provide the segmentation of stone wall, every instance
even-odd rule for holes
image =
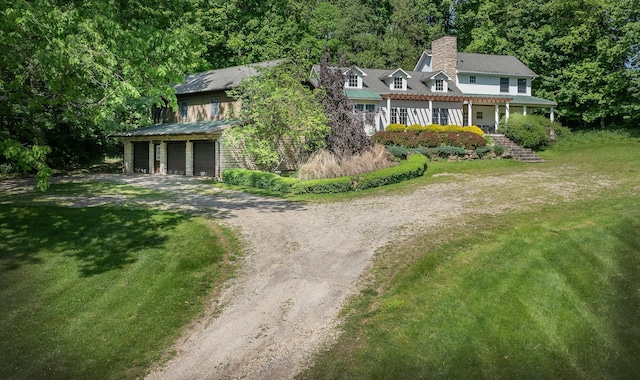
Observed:
[[[444,36],[432,42],[433,66],[433,72],[441,70],[445,72],[448,76],[452,78],[454,84],[456,81],[457,53],[457,38],[454,36]]]

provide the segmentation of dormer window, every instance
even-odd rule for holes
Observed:
[[[358,76],[352,73],[348,75],[348,80],[347,87],[354,88],[358,88],[359,86]]]
[[[405,89],[404,82],[404,78],[400,77],[394,77],[393,80],[393,89],[398,90],[403,90]]]
[[[435,91],[444,91],[444,80],[440,79],[436,79],[435,82]]]

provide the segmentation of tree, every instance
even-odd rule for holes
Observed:
[[[60,0],[10,1],[0,0],[0,7],[3,21],[0,25],[0,99],[0,136],[5,142],[1,154],[14,160],[20,156],[7,151],[7,147],[15,148],[17,142],[28,152],[40,152],[34,156],[39,163],[46,149],[36,148],[48,145],[52,148],[46,162],[57,167],[73,165],[101,155],[109,148],[109,134],[124,127],[148,124],[150,105],[168,100],[177,108],[172,85],[181,81],[187,72],[191,72],[202,64],[200,56],[204,49],[204,30],[196,21],[200,0],[160,1],[151,8],[144,1],[108,2],[93,0],[64,1]]]
[[[314,93],[302,84],[304,80],[304,69],[294,64],[284,64],[266,70],[259,75],[244,79],[238,87],[228,92],[229,95],[242,101],[243,105],[239,116],[239,125],[225,131],[224,142],[235,151],[238,147],[249,159],[249,165],[261,170],[276,171],[284,162],[297,167],[309,154],[325,145],[325,137],[329,130],[319,96],[319,92]]]
[[[344,157],[348,157],[361,153],[372,146],[372,142],[366,134],[365,129],[365,124],[368,120],[353,112],[353,104],[347,97],[344,92],[344,75],[341,69],[329,66],[329,57],[326,53],[321,61],[319,77],[320,88],[325,92],[322,101],[328,122],[331,128],[330,132],[327,137],[327,148],[339,158]]]

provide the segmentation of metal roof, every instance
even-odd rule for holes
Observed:
[[[174,86],[178,94],[187,94],[201,92],[223,90],[227,90],[238,86],[244,78],[258,74],[262,69],[273,67],[284,62],[282,60],[272,60],[248,65],[231,67],[193,74],[186,77],[184,82]]]
[[[167,123],[157,124],[145,127],[124,131],[113,134],[112,136],[119,137],[157,136],[187,135],[204,134],[212,134],[223,130],[237,123],[237,120],[217,120],[215,121],[202,121],[179,123]]]
[[[350,99],[369,100],[381,100],[382,98],[377,92],[365,90],[355,89],[345,89],[344,91],[346,96]]]

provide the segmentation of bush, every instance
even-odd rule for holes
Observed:
[[[441,157],[446,157],[454,155],[461,156],[465,154],[465,149],[459,147],[446,145],[441,145],[436,148],[436,153]]]
[[[473,151],[481,158],[483,157],[487,154],[492,151],[492,148],[489,146],[485,146],[483,147],[477,148]]]
[[[523,147],[534,149],[542,149],[546,147],[551,143],[550,134],[550,121],[546,117],[539,115],[530,115],[514,114],[509,117],[509,120],[501,125],[501,129],[505,135]],[[553,122],[554,134],[557,129],[561,135],[567,132],[560,124]]]
[[[222,174],[223,182],[229,184],[233,185],[258,188],[276,191],[286,193],[291,192],[291,187],[300,181],[296,178],[281,177],[273,173],[243,169],[225,169]]]
[[[405,125],[399,124],[391,124],[384,129],[387,131],[405,131],[406,127]]]
[[[393,155],[394,156],[399,158],[404,159],[406,158],[409,152],[407,148],[405,146],[397,145],[386,146],[387,151]]]
[[[474,133],[482,137],[484,136],[484,132],[482,129],[475,125],[471,125],[473,126],[467,126],[462,128],[464,132],[469,132]]]
[[[351,177],[337,177],[339,178],[323,179],[319,179],[299,182],[292,186],[291,191],[294,194],[304,194],[311,193],[315,194],[326,193],[337,193],[346,192],[352,190],[352,182]]]
[[[446,129],[442,126],[437,124],[432,124],[425,126],[425,130],[431,132],[438,133],[446,131],[444,130]]]
[[[415,124],[408,126],[406,129],[406,131],[424,131],[426,127],[419,124]]]
[[[463,128],[461,126],[455,125],[449,125],[451,124],[444,126],[444,131],[447,132],[463,132]]]
[[[412,155],[406,160],[401,162],[398,166],[382,169],[374,172],[368,173],[360,177],[353,179],[353,184],[354,190],[360,190],[392,184],[419,177],[426,171],[428,159],[422,155]]]
[[[358,155],[339,158],[332,153],[326,150],[320,150],[316,152],[308,159],[306,163],[300,166],[298,173],[298,178],[303,181],[307,180],[333,178],[356,175],[373,171],[394,165],[393,158],[383,145],[378,144]]]
[[[497,156],[502,156],[506,151],[506,147],[503,146],[499,144],[495,144],[492,149]]]
[[[486,140],[482,137],[474,133],[468,132],[445,132],[439,134],[440,141],[440,145],[445,145],[454,146],[467,149],[477,149],[475,148],[486,146]]]
[[[425,147],[419,146],[419,147],[411,149],[409,153],[412,154],[420,154],[425,156],[429,158],[431,157],[431,153],[429,149]]]

